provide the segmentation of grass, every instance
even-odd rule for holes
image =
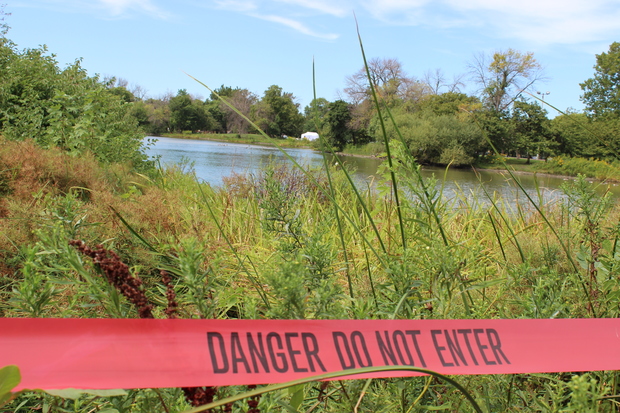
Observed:
[[[507,166],[517,171],[528,172],[534,172],[539,163],[544,163],[544,161],[532,159],[528,162],[527,158],[504,157],[489,156],[485,158],[474,166],[478,169],[494,169],[503,170]]]
[[[260,134],[228,134],[206,133],[200,133],[185,132],[181,133],[170,133],[162,134],[163,137],[186,139],[206,140],[233,143],[250,144],[274,146],[273,140]],[[300,139],[287,138],[277,140],[279,146],[290,148],[309,148],[313,145],[309,141]]]
[[[620,163],[616,161],[608,161],[597,159],[576,158],[561,156],[552,157],[547,160],[532,160],[528,163],[526,158],[518,158],[500,157],[496,156],[494,157],[487,157],[483,162],[476,164],[476,168],[481,169],[505,169],[508,167],[513,170],[517,171],[533,173],[545,173],[557,175],[576,176],[580,174],[586,177],[603,181],[620,182]]]
[[[590,317],[593,309],[599,317],[619,316],[620,272],[616,256],[618,207],[611,204],[589,212],[588,205],[602,206],[600,196],[590,193],[591,184],[574,187],[569,193],[573,204],[541,205],[549,225],[534,208],[523,207],[515,214],[512,207],[497,200],[493,206],[473,199],[458,207],[443,200],[431,182],[419,183],[413,172],[405,167],[393,170],[405,193],[418,190],[419,197],[404,197],[401,204],[407,248],[403,248],[396,204],[387,192],[361,191],[359,199],[341,170],[331,170],[331,185],[323,171],[303,171],[273,164],[257,175],[234,175],[221,188],[212,188],[175,169],[160,170],[148,176],[135,175],[122,165],[104,168],[88,157],[74,159],[59,151],[42,150],[27,142],[0,142],[0,155],[6,191],[1,199],[2,315],[6,317],[43,315],[61,317],[138,317],[138,309],[98,277],[94,267],[67,244],[70,239],[82,239],[89,245],[101,244],[115,252],[143,282],[156,318],[167,317],[160,268],[174,276],[179,318],[308,318],[313,319],[380,318],[507,318]],[[536,404],[538,411],[553,411],[558,405],[565,409],[585,397],[601,398],[611,395],[615,372],[600,372],[577,375],[481,376],[457,379],[486,411],[526,411]],[[422,411],[422,406],[465,412],[471,408],[437,381],[428,386],[425,378],[373,380],[364,390],[365,381],[329,382],[323,390],[318,384],[305,384],[300,406],[310,410],[321,393],[331,394],[314,411],[349,412],[359,403],[359,411]],[[160,411],[162,400],[171,412],[190,408],[175,389],[162,389],[161,398],[146,391],[132,392],[122,400]],[[63,406],[64,401],[40,394],[22,394],[14,403],[34,408],[48,402]],[[291,400],[277,392],[263,395],[259,405],[262,411],[278,411]],[[244,389],[218,388],[217,399],[236,395]],[[600,412],[615,407],[615,399],[601,399],[596,405]],[[391,152],[395,160],[408,156],[396,145]],[[586,376],[587,390],[576,390],[575,381]],[[104,398],[84,405],[109,406],[112,401]],[[338,205],[342,235],[336,226],[334,204]],[[346,256],[342,250],[341,236],[345,238]]]
[[[122,297],[113,302],[114,292],[66,242],[72,238],[83,239],[89,246],[99,243],[116,252],[144,282],[156,317],[165,317],[166,303],[158,270],[166,267],[175,278],[180,317],[239,318],[435,318],[590,317],[581,280],[590,276],[590,269],[573,268],[565,250],[534,209],[511,213],[510,207],[499,202],[489,207],[475,201],[455,209],[436,193],[429,194],[440,221],[436,221],[425,201],[406,198],[401,209],[406,225],[407,249],[403,249],[394,200],[378,193],[361,191],[369,214],[363,213],[343,172],[334,169],[331,189],[322,171],[310,171],[312,179],[297,170],[273,165],[257,176],[234,175],[221,190],[200,183],[172,168],[150,176],[133,175],[119,165],[107,171],[90,158],[71,158],[59,151],[46,151],[25,143],[3,142],[0,161],[14,171],[4,179],[9,192],[2,198],[2,210],[3,316],[138,317],[137,309]],[[597,250],[597,279],[591,299],[599,316],[617,317],[618,274],[614,242],[618,233],[607,223],[618,222],[618,208],[611,205],[584,217],[585,204],[576,210],[567,205],[543,205],[544,212],[575,260],[586,260]],[[459,380],[488,411],[524,411],[538,400],[552,412],[554,403],[569,406],[574,396],[571,376],[550,374],[531,377],[482,376]],[[374,380],[365,391],[360,406],[368,411],[407,411],[420,395],[420,405],[455,410],[459,399],[436,382],[424,392],[426,378]],[[330,400],[322,405],[321,411],[351,411],[362,391],[357,381],[327,384]],[[347,251],[350,279],[343,274],[344,263],[334,216],[333,202],[339,205]],[[587,394],[609,395],[601,383],[615,380],[615,373],[588,373],[597,383]],[[162,390],[167,408],[177,412],[187,408],[173,390]],[[265,394],[260,401],[264,412],[288,402],[275,394]],[[320,388],[307,383],[303,405],[310,407]],[[46,396],[27,394],[15,401],[36,407]],[[415,181],[407,170],[396,170],[397,178],[416,189]],[[587,185],[570,193],[574,201],[589,196]],[[232,396],[241,390],[219,388],[217,398]],[[445,233],[447,243],[441,240],[439,225]],[[599,404],[613,407],[613,398]],[[379,246],[379,238],[385,241],[385,253]],[[121,223],[110,206],[128,223]],[[51,279],[63,280],[61,284],[49,284]],[[403,155],[394,147],[394,157]],[[377,237],[371,219],[379,230]]]

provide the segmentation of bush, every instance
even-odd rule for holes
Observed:
[[[143,132],[138,126],[137,120],[130,112],[132,105],[110,89],[96,77],[89,77],[78,61],[61,71],[53,56],[48,55],[45,47],[20,51],[8,40],[0,38],[0,131],[7,139],[16,140],[32,139],[40,146],[47,148],[55,146],[73,154],[92,152],[97,159],[106,163],[131,162],[134,166],[143,168],[148,165],[147,157],[143,152]]]

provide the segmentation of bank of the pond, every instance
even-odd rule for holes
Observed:
[[[175,138],[179,139],[206,140],[220,142],[258,145],[274,147],[276,141],[278,145],[285,148],[298,148],[313,149],[309,141],[291,138],[278,139],[272,138],[273,139],[266,138],[262,135],[258,134],[227,134],[205,133],[195,133],[186,132],[182,133],[170,133],[162,134],[161,137]]]
[[[499,157],[487,158],[484,162],[480,162],[471,167],[474,170],[504,171],[508,168],[519,173],[536,174],[542,174],[561,177],[574,177],[580,174],[592,179],[607,182],[620,182],[620,163],[616,161],[611,162],[595,159],[576,158],[557,156],[546,161],[533,159],[529,161],[525,158]],[[225,134],[184,132],[175,134],[161,134],[162,137],[223,142],[267,146],[274,147],[276,142],[281,148],[316,149],[315,145],[307,141],[293,138],[279,139],[269,139],[259,134]],[[337,155],[375,159],[382,159],[382,144],[374,142],[358,147],[347,147]]]
[[[528,163],[527,159],[521,158],[496,157],[489,162],[477,164],[474,168],[489,170],[506,170],[506,166],[517,172],[528,173],[544,174],[563,177],[568,176],[574,177],[578,175],[583,175],[591,179],[607,182],[620,182],[620,164],[616,161],[611,162],[595,159],[575,158],[559,156],[545,160],[532,160]]]

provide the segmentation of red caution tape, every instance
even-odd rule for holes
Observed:
[[[16,365],[21,369],[22,381],[18,389],[55,389],[70,388],[93,389],[183,387],[278,383],[315,375],[361,367],[400,365],[413,365],[445,374],[496,374],[620,370],[620,319],[496,320],[161,320],[109,319],[10,319],[0,319],[0,366]],[[362,377],[411,376],[403,371]]]

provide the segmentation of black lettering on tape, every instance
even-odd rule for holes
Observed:
[[[489,348],[488,347],[487,345],[483,345],[480,340],[480,335],[484,333],[484,329],[474,329],[473,331],[476,343],[483,360],[486,365],[493,365],[498,364],[494,361],[488,360],[486,355],[484,351]]]
[[[347,336],[342,332],[332,332],[333,340],[342,369],[350,369],[355,368],[355,364],[351,350],[349,345]],[[343,346],[347,357],[348,361],[344,359],[343,350]]]
[[[288,352],[294,372],[306,372],[309,370],[306,368],[302,368],[297,365],[297,360],[295,359],[296,355],[300,355],[302,351],[294,350],[293,348],[292,339],[297,337],[300,335],[297,333],[292,333],[288,332],[290,333],[285,333],[285,339]]]
[[[267,354],[265,353],[264,344],[262,338],[262,332],[257,333],[258,348],[250,332],[247,332],[247,339],[249,351],[252,363],[254,369],[254,373],[258,373],[259,371],[257,360],[260,361],[262,367],[266,373],[270,372],[269,364],[267,358]]]
[[[460,343],[458,339],[456,330],[452,330],[452,339],[448,330],[444,330],[444,334],[446,339],[446,342],[456,366],[460,366],[458,358],[460,358],[461,362],[466,366],[468,366],[467,362],[460,347]]]
[[[476,366],[479,365],[479,364],[475,356],[473,349],[469,340],[468,334],[469,334],[473,333],[471,329],[460,329],[456,331],[463,336],[465,340],[466,345],[470,355],[473,361]]]
[[[279,334],[274,332],[270,332],[267,336],[267,346],[270,357],[275,371],[280,373],[284,373],[288,371],[288,363],[284,352],[280,352],[275,353],[273,345],[274,339],[277,346],[277,350],[283,350],[282,340]],[[281,361],[281,365],[278,364],[278,357]]]
[[[440,346],[438,341],[437,338],[438,335],[442,335],[442,331],[440,330],[431,330],[431,334],[433,343],[442,366],[446,367],[450,367],[454,366],[454,363],[450,363],[445,360],[442,354],[442,351],[446,350],[446,347]]]
[[[379,331],[375,331],[375,334],[378,346],[385,365],[398,365],[397,361],[392,345],[389,335],[388,331],[384,331],[385,341],[383,339]]]
[[[421,334],[420,330],[408,330],[404,332],[410,336],[411,336],[419,359],[422,365],[422,367],[427,367],[427,366],[420,348],[417,339],[417,335]]]
[[[229,369],[229,364],[226,352],[224,340],[221,334],[216,332],[207,332],[207,338],[208,346],[214,373],[219,374],[227,373]],[[216,352],[216,348],[214,344],[214,340],[217,340],[219,343],[219,354],[222,361],[222,366],[220,366],[218,362],[218,358]]]
[[[365,339],[363,335],[360,331],[354,331],[351,335],[351,342],[359,367],[371,367],[373,364],[368,350],[366,344]],[[360,352],[360,346],[364,354],[365,360],[362,359]]]
[[[233,373],[238,373],[238,363],[242,363],[245,368],[247,373],[251,373],[250,367],[242,347],[239,337],[238,332],[231,332],[231,361]]]
[[[406,340],[405,334],[400,330],[395,330],[393,333],[393,337],[394,345],[400,361],[401,365],[406,365],[413,366],[415,365],[414,360],[409,350]],[[403,354],[403,348],[407,358],[406,360]],[[400,339],[401,345],[399,345],[399,337]]]
[[[322,362],[319,357],[319,347],[318,342],[314,334],[310,333],[302,333],[301,336],[304,349],[307,359],[309,367],[312,372],[316,372],[315,366],[313,360],[314,359],[323,372],[327,372]],[[310,348],[310,344],[312,344],[312,349]]]
[[[496,358],[498,364],[503,364],[501,358],[502,356],[507,364],[511,364],[510,362],[504,353],[501,348],[501,343],[499,335],[495,329],[487,329],[486,331],[489,343],[492,350]]]

